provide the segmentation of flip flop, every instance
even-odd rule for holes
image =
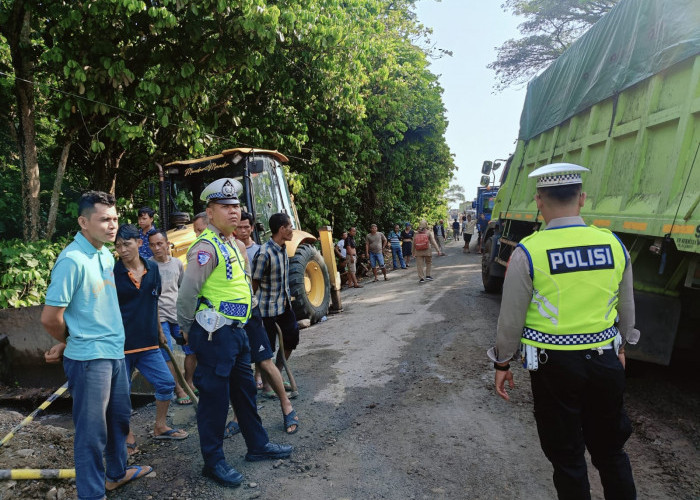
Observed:
[[[286,381],[284,381],[283,384],[285,391],[288,391],[286,392],[292,391],[292,388],[290,383]]]
[[[238,423],[234,421],[231,421],[226,425],[224,435],[224,439],[229,438],[241,432],[240,427]]]
[[[179,405],[191,405],[192,403],[191,399],[189,395],[187,395],[187,396],[179,398],[176,399],[176,403]]]
[[[129,456],[130,457],[139,453],[140,451],[136,443],[129,443],[127,442],[126,444],[128,457]]]
[[[131,470],[135,470],[135,473],[130,476],[129,477],[128,472],[123,479],[117,482],[105,481],[105,489],[108,491],[112,491],[120,487],[129,482],[149,474],[153,471],[153,468],[149,466],[130,466],[125,469],[127,471]]]
[[[274,390],[270,390],[270,391],[260,393],[261,396],[266,399],[277,399],[278,397]]]
[[[257,390],[259,390],[263,389],[263,383],[262,381],[258,381],[257,380],[256,385]]]
[[[284,426],[285,432],[290,435],[294,434],[298,431],[299,427],[299,420],[296,412],[293,408],[290,413],[286,415],[283,414]],[[287,430],[292,426],[297,426],[291,432]]]
[[[181,429],[170,429],[159,435],[153,435],[153,439],[158,440],[181,440],[186,439],[189,435],[187,432]],[[177,433],[184,433],[184,436],[176,436]]]

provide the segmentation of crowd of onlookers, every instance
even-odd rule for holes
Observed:
[[[259,243],[252,238],[256,221],[239,205],[237,180],[224,178],[211,183],[201,194],[207,210],[195,216],[192,228],[197,238],[187,251],[187,264],[172,256],[168,233],[154,225],[155,212],[147,206],[138,211],[138,225],[119,224],[114,196],[92,190],[79,199],[79,231],[54,264],[41,322],[57,343],[45,355],[47,362],[63,362],[73,400],[78,497],[103,498],[105,493],[153,471],[149,466],[127,466],[127,457],[140,452],[134,435],[129,428],[131,376],[136,369],[155,387],[156,413],[152,436],[156,440],[183,440],[190,435],[185,429],[172,428],[166,423],[169,404],[190,405],[198,398],[197,424],[204,463],[202,474],[230,487],[241,483],[243,476],[227,463],[223,455],[222,439],[241,432],[248,448],[247,461],[289,457],[293,447],[270,443],[256,410],[256,392],[280,402],[285,433],[294,435],[300,423],[281,373],[300,338],[289,289],[289,260],[284,243],[292,240],[293,226],[288,214],[273,214],[268,221],[271,235],[268,241]],[[411,223],[394,224],[387,236],[373,223],[360,245],[355,226],[344,232],[335,247],[345,285],[360,289],[358,274],[389,280],[385,260],[390,254],[394,270],[407,269],[414,260],[420,284],[431,280],[433,250],[442,257],[447,240],[464,238],[466,252],[475,228],[480,236],[485,228],[465,214],[460,222],[455,218],[450,235],[442,220],[431,227],[422,219],[414,230]],[[180,346],[185,357],[183,376],[172,358],[175,343]],[[234,418],[226,423],[230,402],[234,410]],[[117,260],[105,244],[113,242]]]
[[[334,248],[343,285],[352,288],[362,288],[358,280],[358,276],[363,277],[371,272],[373,282],[377,282],[380,271],[384,280],[388,280],[384,252],[391,252],[393,270],[406,269],[414,258],[420,283],[433,280],[431,273],[433,248],[438,256],[445,255],[444,250],[446,243],[450,238],[456,241],[464,240],[463,253],[471,253],[470,244],[475,232],[477,237],[476,252],[481,254],[482,235],[486,230],[488,222],[482,213],[478,221],[473,219],[471,214],[464,214],[453,220],[451,233],[445,226],[444,220],[439,220],[430,228],[426,220],[421,220],[415,230],[410,222],[394,225],[387,235],[379,231],[377,224],[371,224],[370,231],[364,237],[364,252],[358,252],[357,228],[353,227],[342,233]]]

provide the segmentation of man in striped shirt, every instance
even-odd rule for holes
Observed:
[[[272,214],[269,220],[269,226],[272,233],[271,237],[260,249],[253,263],[252,285],[259,302],[259,307],[272,351],[276,349],[277,332],[275,322],[279,325],[283,335],[285,360],[289,358],[299,342],[299,328],[291,304],[291,296],[288,283],[289,261],[285,246],[285,242],[292,240],[293,230],[290,217],[283,213]],[[278,352],[276,360],[277,367],[281,369],[283,365],[281,357],[282,353]]]

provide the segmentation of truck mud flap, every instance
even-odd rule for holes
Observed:
[[[635,326],[642,333],[638,345],[627,345],[625,349],[627,356],[632,359],[665,365],[669,365],[675,341],[681,314],[681,302],[678,298],[659,295],[645,292],[634,291],[636,317]]]

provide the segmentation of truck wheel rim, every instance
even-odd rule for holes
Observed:
[[[307,265],[305,269],[304,281],[306,294],[309,301],[314,307],[318,307],[322,305],[324,296],[325,284],[322,271],[319,265],[315,262],[311,261]]]

